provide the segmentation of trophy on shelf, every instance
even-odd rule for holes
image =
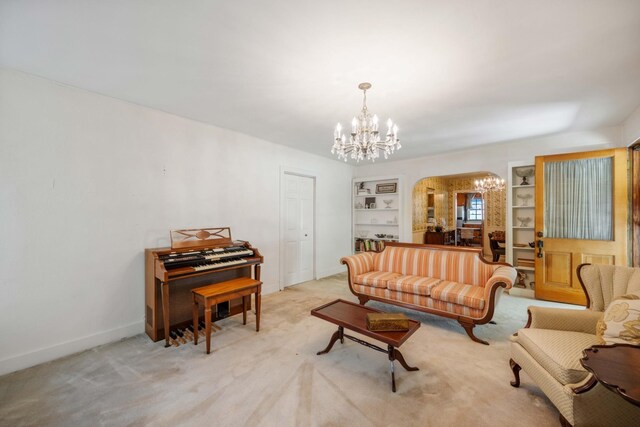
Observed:
[[[517,176],[522,178],[522,182],[518,185],[524,186],[525,185],[530,185],[530,184],[527,179],[528,177],[533,176],[534,172],[534,168],[523,168],[519,169],[515,169],[515,173]]]

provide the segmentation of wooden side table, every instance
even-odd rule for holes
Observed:
[[[577,392],[581,393],[591,389],[599,382],[608,388],[636,406],[640,406],[640,347],[628,344],[615,344],[613,345],[595,345],[583,351],[583,357],[580,361],[583,367],[594,375],[590,381]]]
[[[246,325],[246,312],[247,302],[246,298],[250,298],[251,294],[255,294],[256,324],[256,331],[259,331],[260,321],[261,297],[260,295],[262,282],[250,278],[245,277],[196,288],[192,290],[193,300],[193,316],[194,338],[194,346],[198,343],[199,303],[204,307],[205,330],[206,340],[206,353],[210,354],[211,330],[211,307],[219,303],[229,301],[233,299],[242,298],[243,312],[243,324]]]

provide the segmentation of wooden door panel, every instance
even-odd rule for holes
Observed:
[[[618,265],[626,265],[628,243],[627,232],[628,208],[627,153],[625,149],[612,149],[587,152],[536,157],[535,178],[535,223],[536,245],[535,270],[536,298],[540,299],[584,305],[587,299],[577,277],[576,267],[583,263]],[[572,216],[566,216],[566,206],[573,213],[573,206],[584,209],[584,200],[573,196],[582,193],[565,192],[558,198],[557,188],[564,188],[565,183],[583,183],[574,179],[572,175],[560,175],[560,180],[545,183],[545,164],[599,158],[612,158],[611,168],[612,191],[610,195],[611,216],[605,216],[608,220],[598,224],[607,224],[611,221],[613,235],[610,240],[592,240],[581,238],[559,236],[590,235],[575,233],[576,228]],[[557,184],[555,196],[549,199],[565,208],[558,210],[545,207],[545,185]],[[552,238],[545,238],[545,214],[549,215],[549,219],[556,220],[554,231],[561,231]],[[570,228],[558,229],[557,220],[567,220]],[[583,174],[583,178],[589,186],[589,178],[599,176],[590,172]],[[594,179],[592,188],[605,181]],[[590,220],[600,220],[590,211]]]
[[[600,264],[609,265],[615,265],[615,257],[616,256],[612,255],[592,254],[582,253],[580,263]]]
[[[567,288],[571,286],[571,274],[572,270],[571,253],[567,252],[547,251],[545,254],[546,259],[544,265],[545,286]]]

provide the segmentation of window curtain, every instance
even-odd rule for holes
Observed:
[[[592,240],[613,240],[612,202],[613,182],[613,158],[596,158],[590,159],[545,163],[544,170],[544,217],[545,237],[552,238],[558,238]]]

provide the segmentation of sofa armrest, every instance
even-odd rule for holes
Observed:
[[[359,254],[348,256],[342,257],[340,261],[342,264],[346,264],[349,272],[349,276],[351,277],[368,272],[373,270],[373,254],[369,252],[364,252]]]
[[[598,320],[603,316],[601,312],[589,310],[579,310],[530,306],[528,310],[530,318],[529,328],[547,329],[580,332],[594,334],[596,333],[596,327]]]
[[[513,267],[504,265],[495,269],[492,275],[486,283],[485,282],[483,297],[485,301],[485,305],[483,313],[483,319],[487,321],[491,320],[498,300],[502,293],[501,287],[507,289],[511,288],[516,278],[517,274],[516,270]]]
[[[517,276],[517,272],[514,268],[510,266],[505,265],[499,267],[495,269],[493,273],[485,285],[485,289],[488,291],[496,284],[501,282],[506,284],[505,289],[510,289],[514,283]]]

